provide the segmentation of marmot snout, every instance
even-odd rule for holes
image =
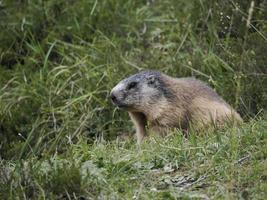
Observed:
[[[228,121],[243,121],[237,112],[228,104],[212,89],[202,82],[193,78],[174,78],[166,75],[158,71],[142,71],[119,82],[111,91],[111,98],[113,103],[120,108],[129,112],[129,114],[136,128],[136,132],[138,141],[140,143],[146,134],[145,126],[149,123],[149,128],[161,132],[170,128],[180,128],[187,131],[190,127],[202,127],[211,124],[222,125]]]

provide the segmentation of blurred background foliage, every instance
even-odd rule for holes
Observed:
[[[97,138],[112,139],[121,134],[133,131],[126,113],[117,111],[109,101],[109,91],[119,80],[142,69],[157,69],[174,77],[194,76],[207,82],[234,107],[239,111],[245,120],[256,117],[263,117],[266,110],[267,66],[267,0],[248,1],[240,0],[215,1],[211,0],[188,1],[168,0],[164,1],[152,0],[133,1],[129,0],[51,0],[47,1],[37,0],[2,0],[0,4],[0,143],[0,155],[4,158],[20,158],[32,155],[41,156],[47,153],[61,152],[71,144],[76,143],[84,139],[89,143]]]

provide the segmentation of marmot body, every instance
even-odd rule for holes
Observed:
[[[174,78],[166,75],[158,71],[143,71],[123,80],[114,87],[111,92],[111,98],[114,104],[120,108],[128,111],[131,118],[135,126],[138,142],[140,143],[146,134],[146,126],[148,123],[150,128],[161,133],[170,128],[180,128],[187,131],[191,127],[199,128],[208,125],[213,124],[217,126],[222,126],[228,121],[236,121],[241,122],[242,120],[238,113],[228,104],[212,89],[202,82],[194,78]]]

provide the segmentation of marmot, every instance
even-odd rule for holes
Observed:
[[[206,127],[206,125],[214,124],[217,126],[222,126],[228,121],[242,122],[242,120],[239,114],[228,104],[212,89],[203,82],[192,77],[180,78],[174,78],[160,72],[158,71],[150,70],[148,71],[142,71],[127,78],[119,82],[112,90],[110,95],[113,103],[121,109],[128,111],[129,115],[135,126],[138,144],[140,143],[146,135],[146,126],[149,125],[149,128],[157,132],[164,132],[170,128],[180,128],[187,132],[190,127]]]

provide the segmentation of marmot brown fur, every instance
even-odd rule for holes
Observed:
[[[129,112],[130,117],[134,124],[136,129],[137,140],[140,143],[146,134],[146,126],[149,125],[149,128],[157,132],[163,133],[170,128],[180,128],[186,131],[192,127],[200,128],[212,124],[218,126],[222,126],[228,121],[232,121],[241,122],[242,120],[238,113],[228,104],[212,89],[202,82],[194,78],[174,78],[166,75],[158,71],[142,71],[119,82],[111,91],[111,99],[116,106]]]

